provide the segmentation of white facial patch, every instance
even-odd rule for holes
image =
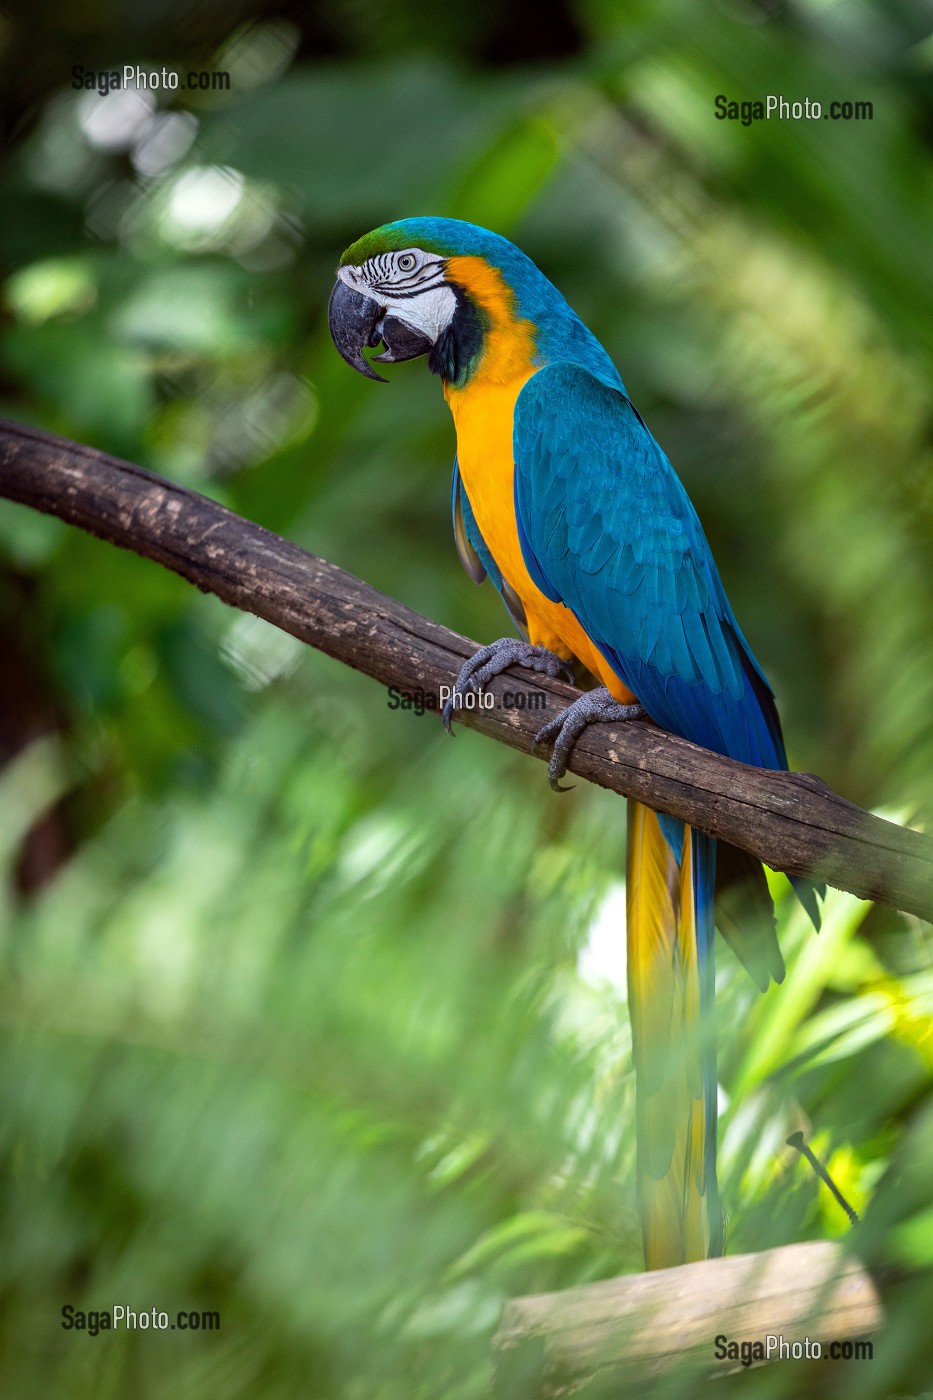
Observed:
[[[418,287],[420,267],[412,274],[411,269],[396,269],[397,258],[407,256],[403,253],[390,258],[382,256],[360,267],[345,266],[338,269],[338,278],[355,291],[385,307],[387,313],[396,317],[435,342],[452,321],[457,305],[455,293],[443,279],[442,264],[433,259],[424,270],[426,286]],[[414,249],[408,251],[423,264],[428,255]]]
[[[382,298],[388,311],[435,342],[452,321],[457,305],[454,291],[445,284],[428,289],[416,295],[396,299],[389,295]]]

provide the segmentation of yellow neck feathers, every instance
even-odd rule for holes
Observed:
[[[449,259],[447,265],[448,279],[461,285],[477,306],[484,312],[488,322],[481,359],[470,379],[469,388],[487,385],[508,383],[518,378],[527,379],[534,368],[532,358],[535,352],[534,329],[531,322],[517,317],[514,295],[499,270],[476,256],[456,256]],[[445,385],[445,396],[460,392]]]

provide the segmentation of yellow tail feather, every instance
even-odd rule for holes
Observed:
[[[636,1078],[638,1183],[647,1269],[663,1268],[708,1257],[721,1225],[711,1214],[719,1212],[713,1155],[707,1140],[707,1114],[701,1034],[701,1001],[693,849],[690,827],[685,829],[681,863],[676,862],[653,810],[630,799],[627,858],[627,905],[628,987]]]

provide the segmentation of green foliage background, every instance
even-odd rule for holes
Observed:
[[[452,428],[437,387],[420,365],[400,367],[384,389],[353,376],[329,345],[324,308],[341,248],[385,219],[430,211],[491,225],[522,244],[615,354],[634,399],[680,471],[701,513],[737,612],[778,692],[793,763],[897,821],[928,825],[933,807],[933,493],[930,476],[932,42],[914,3],[774,3],[445,7],[347,0],[318,8],[233,5],[114,17],[104,5],[49,6],[46,28],[6,21],[4,88],[2,411],[190,483],[468,635],[488,640],[505,630],[500,603],[459,572],[447,520]],[[506,1296],[565,1287],[640,1267],[621,893],[624,811],[613,795],[587,789],[553,800],[540,767],[469,734],[450,744],[434,719],[390,713],[378,688],[142,561],[0,501],[0,1085],[0,1392],[14,1397],[320,1397],[327,1400],[469,1400],[487,1393],[491,1337]],[[845,1233],[845,1219],[783,1140],[802,1126],[860,1211],[862,1253],[908,1274],[889,1289],[890,1322],[870,1364],[747,1373],[742,1388],[765,1394],[918,1394],[931,1388],[933,974],[928,925],[831,891],[819,940],[774,880],[789,978],[763,998],[721,950],[721,1181],[732,1252]],[[59,1327],[61,1304],[221,1310],[220,1333],[82,1336]],[[138,98],[71,91],[70,68],[228,69],[231,92]],[[713,97],[764,98],[871,100],[873,122],[717,122]]]

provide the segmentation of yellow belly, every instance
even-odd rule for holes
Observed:
[[[520,390],[535,371],[531,370],[505,383],[482,382],[458,391],[448,386],[445,392],[455,422],[460,473],[479,529],[503,576],[521,600],[525,610],[531,643],[547,647],[562,657],[576,657],[620,702],[631,703],[635,697],[624,687],[570,610],[546,598],[533,582],[524,563],[516,525],[514,502],[513,420],[515,403]]]

